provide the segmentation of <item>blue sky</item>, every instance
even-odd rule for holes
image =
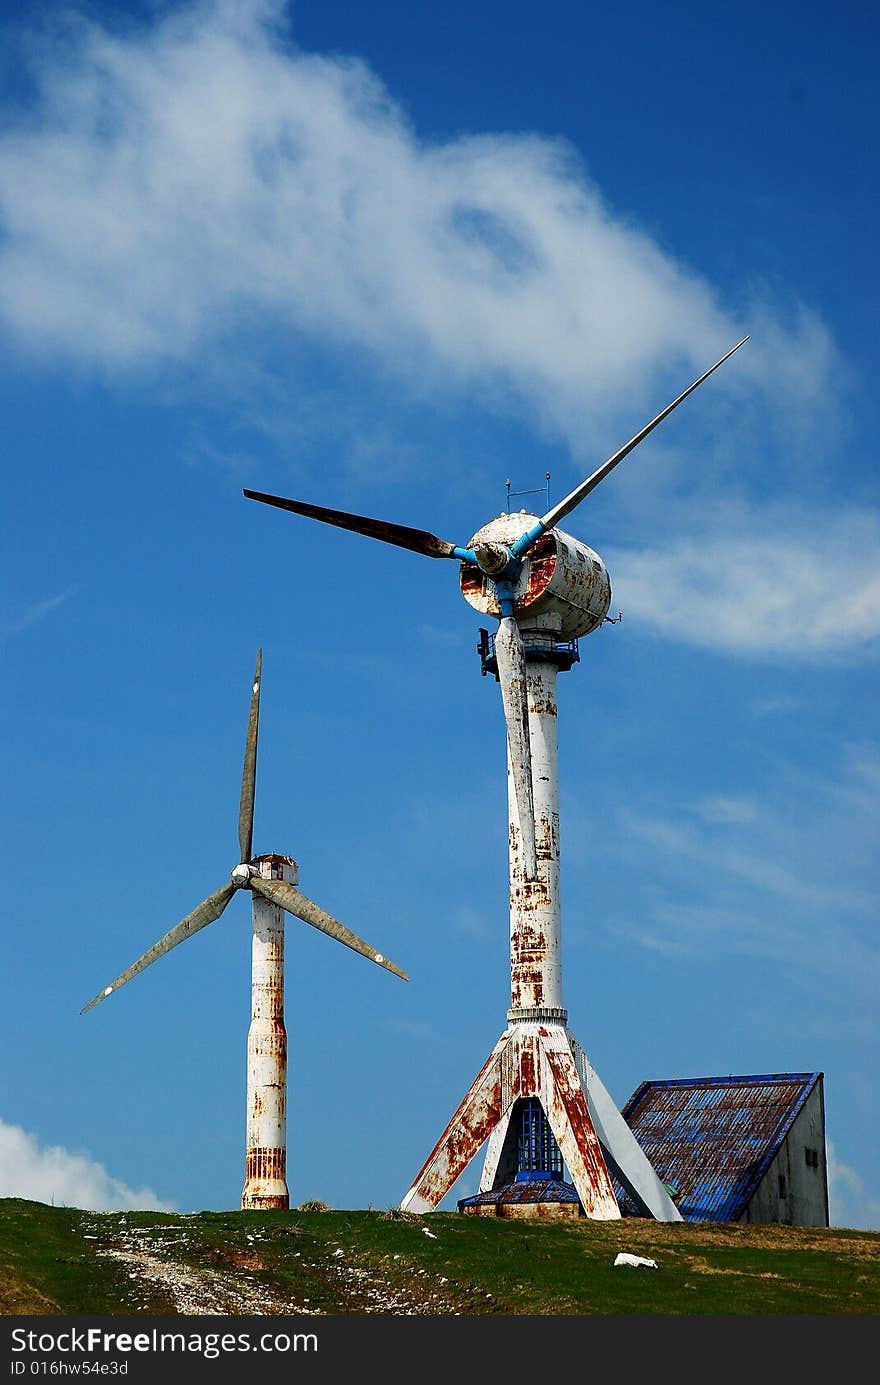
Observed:
[[[0,321],[4,505],[2,639],[6,863],[0,1119],[0,1192],[93,1206],[236,1207],[243,1182],[245,1043],[249,1015],[250,901],[236,897],[222,918],[82,1018],[80,1006],[216,887],[236,863],[238,794],[254,654],[265,651],[254,849],[296,856],[303,890],[411,974],[406,984],[291,919],[287,932],[290,1194],[343,1207],[396,1206],[504,1025],[508,993],[504,730],[497,684],[479,676],[478,619],[459,596],[455,568],[245,501],[243,486],[390,519],[462,543],[507,505],[506,486],[563,496],[746,332],[751,340],[570,515],[564,527],[603,554],[623,619],[589,637],[559,687],[564,988],[572,1028],[620,1106],[644,1078],[823,1070],[835,1223],[880,1228],[877,1054],[877,662],[880,607],[876,297],[877,175],[869,144],[878,20],[863,5],[669,6],[303,4],[229,3],[3,7],[0,155]],[[443,1206],[477,1186],[476,1160]]]

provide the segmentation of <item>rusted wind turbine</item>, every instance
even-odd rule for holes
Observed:
[[[82,1015],[180,943],[219,918],[238,889],[251,891],[253,910],[252,977],[252,1015],[248,1034],[246,1172],[241,1208],[287,1208],[290,1202],[286,1178],[286,1033],[284,1021],[284,912],[309,924],[406,981],[407,974],[298,890],[298,865],[291,857],[273,854],[252,857],[252,848],[262,657],[262,649],[257,655],[250,705],[238,819],[239,862],[231,872],[231,881],[210,895],[82,1009]]]
[[[522,512],[498,515],[461,547],[420,530],[250,490],[244,496],[433,558],[457,559],[461,592],[472,607],[499,621],[494,643],[481,631],[482,672],[493,672],[499,680],[507,732],[509,842],[511,1003],[505,1030],[401,1202],[402,1210],[433,1211],[484,1143],[488,1140],[480,1192],[503,1188],[519,1175],[558,1174],[566,1164],[586,1216],[608,1220],[621,1215],[611,1176],[615,1176],[642,1213],[663,1220],[680,1220],[678,1211],[568,1026],[562,998],[556,714],[556,675],[578,661],[577,641],[610,619],[611,582],[600,555],[556,526],[664,419],[746,341],[746,336],[542,518]]]

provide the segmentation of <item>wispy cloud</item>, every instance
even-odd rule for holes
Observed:
[[[880,747],[870,742],[851,744],[845,747],[846,765],[846,774],[836,787],[836,792],[851,810],[855,809],[869,822],[876,822],[880,814]]]
[[[483,942],[494,937],[497,932],[497,918],[488,917],[481,911],[468,904],[459,904],[448,911],[447,926],[451,932],[470,939]]]
[[[441,1042],[444,1036],[436,1026],[426,1021],[412,1021],[385,1017],[382,1022],[382,1027],[388,1031],[402,1036],[407,1039],[412,1039],[422,1043],[429,1043],[433,1045]]]
[[[829,944],[833,916],[843,914],[865,914],[877,904],[872,893],[850,881],[840,882],[827,871],[825,853],[810,863],[804,859],[804,851],[812,852],[812,833],[801,823],[801,841],[790,839],[785,827],[770,812],[754,819],[749,836],[729,839],[719,832],[701,831],[688,821],[646,816],[626,810],[622,815],[626,834],[651,846],[665,859],[705,868],[715,882],[716,892],[721,893],[731,881],[788,908],[801,910],[801,935],[807,918],[822,918]],[[780,920],[774,936],[779,939]]]
[[[880,961],[873,925],[877,910],[875,826],[880,808],[880,757],[874,744],[842,748],[839,763],[813,775],[800,767],[778,767],[773,779],[763,776],[755,794],[716,794],[694,803],[664,803],[662,811],[648,803],[608,805],[615,825],[616,850],[622,864],[637,872],[641,902],[622,919],[615,915],[611,927],[616,938],[622,929],[634,944],[656,953],[682,959],[749,957],[768,960],[807,975],[821,969],[829,985],[828,996],[845,994],[854,1021],[873,1014]],[[577,804],[566,806],[576,816],[567,830],[577,835]],[[570,872],[578,859],[569,857]]]
[[[730,299],[609,204],[568,145],[538,135],[484,134],[437,143],[423,138],[363,61],[305,53],[292,42],[283,0],[201,0],[145,22],[98,23],[64,10],[38,38],[21,39],[38,94],[0,136],[0,328],[21,347],[115,374],[166,364],[233,375],[241,412],[248,379],[289,416],[290,378],[275,396],[262,377],[276,378],[254,343],[285,341],[285,368],[296,374],[297,347],[330,351],[354,370],[379,371],[413,404],[450,391],[518,415],[592,465],[748,330],[752,340],[711,381],[713,427],[704,436],[698,473],[688,472],[688,494],[700,496],[699,518],[673,490],[682,460],[652,442],[654,463],[631,489],[634,543],[609,556],[618,608],[666,637],[750,658],[822,659],[839,652],[871,654],[880,633],[880,518],[868,510],[759,508],[741,499],[754,486],[774,488],[764,453],[786,438],[786,465],[802,475],[817,467],[840,381],[850,378],[825,325],[806,305],[742,284]],[[346,462],[376,483],[428,463],[419,449],[388,436],[383,418],[366,410]],[[300,389],[294,427],[316,437],[340,412],[324,381]],[[649,501],[664,487],[665,541],[640,543],[638,535],[657,532]],[[689,426],[699,433],[703,394],[686,406]],[[245,455],[234,445],[222,462],[244,471]]]
[[[851,1167],[840,1161],[832,1141],[826,1138],[826,1150],[828,1162],[829,1190],[829,1219],[832,1226],[848,1228],[874,1230],[880,1229],[880,1199],[869,1194],[865,1188],[862,1177]]]
[[[748,840],[728,841],[718,835],[699,831],[686,821],[652,818],[628,811],[624,814],[626,830],[631,837],[638,837],[680,861],[687,859],[711,868],[718,878],[733,877],[748,886],[788,904],[819,910],[866,910],[874,902],[870,894],[849,884],[828,883],[818,878],[815,872],[805,875],[802,862],[789,859],[779,853],[778,845],[783,835],[776,823],[766,816],[758,834],[752,834]]]
[[[797,713],[804,706],[804,699],[788,694],[777,694],[775,695],[766,695],[753,698],[749,704],[751,711],[755,716],[762,717],[782,715],[787,716]]]
[[[616,551],[606,555],[615,575],[615,600],[631,619],[684,643],[761,658],[807,661],[823,660],[841,652],[866,657],[876,655],[880,633],[880,518],[866,509],[826,514],[820,526],[814,516],[774,508],[741,509],[735,519],[703,526],[702,531],[671,538],[661,546]]]
[[[125,1210],[129,1209],[175,1211],[174,1205],[160,1200],[150,1188],[134,1189],[112,1175],[88,1153],[72,1151],[61,1146],[42,1145],[36,1136],[19,1127],[0,1120],[0,1197],[15,1197],[97,1211]]]
[[[9,609],[0,614],[0,641],[6,641],[19,635],[39,624],[76,594],[76,588],[70,588],[62,593],[30,603],[15,610]]]
[[[712,795],[701,800],[694,806],[694,811],[701,817],[711,822],[726,823],[745,823],[753,821],[758,810],[754,799],[744,797],[717,795]]]
[[[442,646],[461,646],[464,642],[464,637],[459,630],[437,626],[429,622],[421,622],[417,628],[418,637],[427,644],[434,644]]]
[[[503,407],[518,407],[577,451],[592,447],[598,429],[625,395],[628,412],[657,394],[658,380],[692,378],[755,322],[761,329],[718,385],[722,392],[813,400],[835,362],[834,344],[817,316],[798,303],[781,311],[742,288],[736,308],[724,305],[714,287],[607,204],[568,145],[530,135],[480,135],[437,144],[419,138],[402,110],[362,61],[303,53],[284,34],[287,7],[279,1],[202,0],[140,28],[128,21],[114,30],[66,13],[59,29],[29,44],[39,94],[34,108],[0,139],[0,310],[7,329],[24,343],[117,370],[188,358],[259,320],[328,343],[342,343],[421,389],[426,383],[477,388]]]

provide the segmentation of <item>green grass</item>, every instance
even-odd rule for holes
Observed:
[[[456,1213],[409,1216],[378,1210],[202,1213],[191,1217],[146,1212],[101,1214],[13,1199],[0,1201],[0,1313],[86,1315],[120,1314],[251,1313],[257,1304],[270,1313],[472,1315],[786,1315],[875,1314],[880,1313],[880,1232],[723,1224],[663,1224],[643,1220],[558,1222],[473,1218]],[[220,1296],[215,1307],[182,1306],[173,1284],[162,1278],[169,1266],[179,1281]],[[620,1249],[658,1261],[658,1271],[612,1266]],[[148,1263],[149,1275],[130,1272]]]

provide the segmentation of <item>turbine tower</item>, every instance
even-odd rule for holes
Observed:
[[[218,888],[82,1009],[82,1015],[180,943],[219,918],[238,889],[251,891],[253,917],[251,1018],[247,1040],[247,1098],[245,1180],[241,1198],[242,1209],[289,1208],[289,1193],[286,1178],[286,1124],[287,1044],[284,1017],[284,915],[288,912],[407,981],[408,975],[298,890],[298,865],[291,857],[274,854],[252,856],[262,657],[262,649],[257,654],[250,704],[238,818],[239,862],[232,871],[230,883]]]
[[[560,1174],[566,1165],[586,1216],[609,1220],[622,1215],[612,1181],[615,1177],[641,1214],[672,1222],[681,1216],[569,1027],[562,993],[556,679],[578,659],[577,641],[609,619],[611,581],[599,554],[557,527],[626,456],[749,338],[743,338],[573,491],[540,517],[523,513],[496,516],[461,547],[425,531],[249,490],[247,497],[428,556],[458,560],[461,592],[474,609],[499,621],[494,642],[481,630],[482,672],[493,672],[499,681],[507,734],[509,847],[511,997],[507,1025],[400,1204],[402,1211],[433,1211],[485,1142],[481,1192],[503,1187],[521,1172]]]

